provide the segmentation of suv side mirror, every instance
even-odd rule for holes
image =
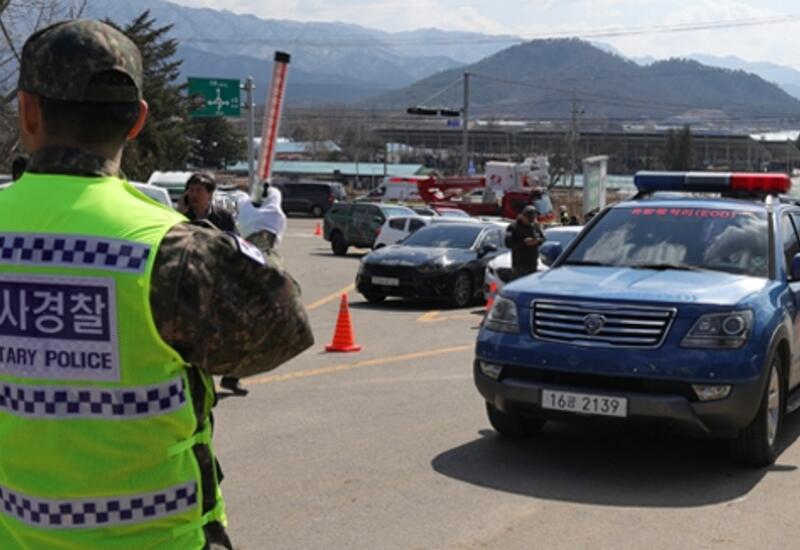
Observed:
[[[485,244],[478,250],[478,257],[483,257],[491,253],[498,251],[498,247],[494,244]]]
[[[373,220],[376,224],[381,225],[382,225],[385,223],[385,219],[383,217],[379,216],[374,216]]]
[[[795,254],[792,260],[790,272],[790,276],[792,281],[800,281],[800,253]]]
[[[540,258],[543,264],[549,267],[553,264],[563,251],[563,248],[561,244],[556,242],[545,242],[540,249]]]

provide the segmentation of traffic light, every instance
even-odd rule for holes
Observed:
[[[411,115],[430,116],[436,116],[440,113],[438,109],[434,109],[423,107],[412,107],[407,109],[407,114]]]
[[[462,114],[460,110],[450,109],[440,109],[439,111],[439,115],[445,117],[458,117]]]

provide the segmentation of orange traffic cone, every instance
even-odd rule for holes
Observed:
[[[322,236],[321,224],[318,222],[315,229],[314,234],[316,236]]]
[[[357,345],[355,342],[348,304],[347,295],[343,294],[341,299],[340,308],[332,343],[325,347],[327,352],[356,352],[361,350],[361,346]]]
[[[488,315],[492,308],[494,304],[495,298],[497,291],[497,286],[496,282],[491,282],[489,289],[489,296],[486,303],[485,313]]]

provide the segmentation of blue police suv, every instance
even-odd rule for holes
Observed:
[[[548,419],[569,419],[589,415],[669,423],[705,435],[730,438],[733,456],[746,463],[765,466],[776,459],[778,437],[784,416],[800,406],[800,204],[784,196],[792,182],[783,174],[743,174],[640,172],[635,178],[638,195],[601,212],[564,251],[555,243],[543,246],[542,254],[554,260],[551,270],[521,279],[505,287],[488,315],[477,339],[474,372],[475,384],[485,400],[490,424],[503,436],[520,436],[538,432]]]

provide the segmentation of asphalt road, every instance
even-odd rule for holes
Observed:
[[[800,415],[789,417],[784,434],[785,450],[774,467],[764,470],[745,469],[728,460],[725,447],[718,442],[682,438],[659,432],[602,424],[570,425],[548,424],[540,437],[521,441],[503,441],[490,428],[471,378],[472,347],[480,317],[473,310],[438,310],[439,305],[393,301],[371,307],[351,288],[360,256],[334,257],[325,241],[312,235],[316,220],[292,219],[281,251],[287,266],[302,285],[317,341],[313,349],[273,372],[248,379],[249,397],[224,397],[216,409],[216,447],[226,476],[223,484],[230,520],[230,530],[238,549],[262,549],[791,549],[800,548],[800,444]],[[341,293],[348,291],[356,337],[363,350],[355,354],[326,354],[323,347],[331,340]]]

